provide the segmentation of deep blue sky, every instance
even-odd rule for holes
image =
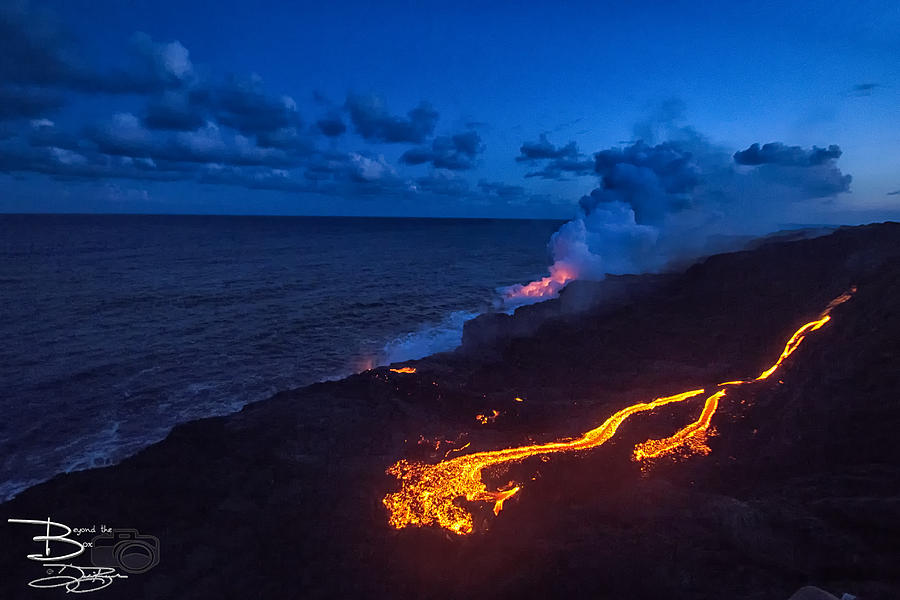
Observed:
[[[729,153],[772,142],[805,148],[839,146],[842,153],[833,164],[853,178],[848,191],[826,194],[808,209],[809,220],[864,221],[897,216],[900,185],[900,7],[896,1],[840,3],[786,2],[653,3],[317,2],[287,6],[280,2],[105,0],[22,3],[0,0],[4,51],[0,63],[0,211],[243,213],[571,217],[579,198],[598,186],[598,172],[592,165],[595,152],[643,139],[650,145],[663,141],[671,125],[689,126]]]

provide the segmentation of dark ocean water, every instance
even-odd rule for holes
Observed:
[[[112,463],[165,436],[176,422],[226,413],[282,390],[354,372],[376,364],[415,358],[457,346],[464,320],[488,308],[497,287],[527,281],[545,272],[548,261],[546,243],[560,223],[547,221],[249,217],[0,215],[0,500],[57,473]]]

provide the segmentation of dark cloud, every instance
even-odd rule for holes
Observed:
[[[203,81],[197,76],[188,50],[179,41],[159,42],[141,32],[132,36],[124,64],[112,70],[101,71],[84,66],[70,38],[53,25],[52,17],[44,13],[25,9],[20,7],[0,9],[0,39],[4,39],[4,50],[0,55],[0,79],[8,84],[17,84],[19,88],[4,87],[0,111],[33,116],[58,107],[60,102],[46,90],[67,90],[93,94],[131,93],[151,96],[143,116],[144,125],[153,130],[195,131],[208,120],[233,129],[247,136],[256,136],[260,145],[282,148],[303,144],[296,132],[302,124],[294,101],[288,96],[274,97],[263,92],[259,77],[244,78],[232,77],[219,84]]]
[[[283,125],[298,122],[291,102],[285,99],[272,100],[257,89],[231,85],[225,88],[240,95],[221,93],[222,87],[205,87],[195,81],[190,90],[171,90],[155,96],[143,119],[129,113],[119,113],[74,135],[59,129],[48,119],[37,119],[11,127],[12,121],[2,127],[3,134],[0,138],[0,171],[11,173],[34,172],[58,178],[115,178],[166,181],[180,180],[285,191],[369,195],[403,191],[404,183],[384,157],[364,152],[322,154],[296,128]],[[456,141],[463,151],[472,148],[463,137]],[[278,114],[285,111],[289,114],[284,119]]]
[[[164,160],[177,162],[216,163],[231,165],[253,165],[275,167],[291,166],[297,161],[280,149],[255,145],[251,140],[242,136],[232,136],[213,123],[209,123],[196,131],[163,134],[146,129],[136,117],[129,113],[120,113],[108,121],[89,129],[88,137],[103,154]]]
[[[0,39],[4,39],[0,65],[0,171],[13,174],[40,173],[59,179],[126,179],[156,181],[185,181],[259,189],[351,195],[408,194],[420,189],[437,195],[470,195],[469,183],[451,172],[473,168],[485,146],[475,130],[433,138],[439,112],[424,101],[404,115],[393,115],[378,96],[349,95],[340,107],[319,93],[315,99],[324,114],[310,126],[305,126],[292,97],[268,93],[257,76],[213,81],[197,72],[187,48],[177,41],[158,41],[141,32],[134,35],[112,69],[95,69],[82,62],[75,39],[53,24],[52,15],[32,10],[28,2],[0,8]],[[316,148],[317,134],[334,138],[347,132],[347,120],[365,141],[419,144],[401,160],[408,164],[428,163],[438,170],[416,181],[402,178],[383,156],[362,150],[355,152],[329,152]],[[65,132],[47,118],[72,94],[132,94],[138,104],[97,123]],[[485,194],[508,197],[516,186],[507,188],[481,187]]]
[[[188,172],[163,169],[157,167],[152,160],[110,156],[89,149],[54,146],[35,146],[29,144],[20,137],[0,142],[0,172],[13,173],[27,172],[44,174],[59,179],[121,179],[167,181],[175,181],[191,177]]]
[[[151,101],[148,105],[143,121],[148,129],[160,130],[193,131],[204,125],[205,117],[203,110],[193,102],[189,93],[181,91],[168,91]]]
[[[476,131],[470,131],[463,133],[452,136],[452,141],[455,151],[468,156],[473,157],[484,150],[481,137]]]
[[[158,43],[145,34],[138,33],[133,36],[126,58],[127,64],[119,68],[104,72],[88,67],[82,60],[73,38],[59,26],[51,13],[33,8],[27,3],[10,3],[0,8],[0,37],[3,41],[3,50],[0,54],[0,82],[65,89],[87,93],[149,93],[183,85],[194,76],[193,69],[187,49],[177,41]]]
[[[133,94],[148,95],[174,89],[187,89],[197,80],[187,49],[179,41],[156,42],[144,33],[136,33],[132,38],[124,64],[104,71],[83,67],[74,69],[56,85],[87,94]]]
[[[120,179],[158,181],[188,181],[204,184],[239,186],[250,189],[329,194],[345,196],[351,194],[366,196],[403,192],[403,183],[383,157],[355,153],[322,155],[299,159],[220,136],[218,130],[207,127],[192,133],[163,134],[140,128],[140,122],[132,115],[119,115],[112,124],[119,137],[79,142],[59,132],[51,125],[36,125],[31,136],[0,139],[0,172],[13,174],[27,172],[43,174],[62,180],[87,179]]]
[[[491,182],[483,179],[478,182],[478,186],[485,194],[499,198],[506,201],[514,201],[522,199],[526,196],[526,192],[525,188],[521,186],[508,184],[500,182]]]
[[[835,164],[842,153],[838,145],[830,145],[826,148],[813,147],[808,150],[798,146],[788,146],[778,141],[762,145],[754,144],[745,150],[734,153],[733,157],[736,164],[756,167],[755,174],[756,178],[767,183],[790,187],[810,198],[823,198],[849,191],[852,176],[843,174]]]
[[[545,134],[541,134],[537,142],[524,142],[520,148],[520,154],[515,161],[533,164],[546,161],[542,169],[525,174],[526,178],[540,177],[546,179],[564,180],[568,175],[587,175],[593,172],[593,161],[583,156],[578,149],[576,142],[572,141],[564,146],[558,147],[552,144]]]
[[[90,131],[90,136],[78,139],[59,131],[47,120],[35,121],[28,136],[0,137],[0,172],[13,174],[24,173],[44,174],[59,180],[107,180],[184,181],[202,184],[236,186],[257,190],[369,197],[387,194],[399,195],[406,191],[406,186],[383,156],[364,153],[335,153],[299,156],[257,146],[239,134],[230,136],[221,128],[209,123],[195,132],[163,132],[146,129],[134,115],[124,113]]]
[[[888,192],[887,195],[900,195],[900,190],[894,190],[896,191]]]
[[[853,177],[841,173],[835,163],[841,152],[837,146],[807,150],[778,143],[767,144],[761,147],[757,144],[732,156],[734,163],[756,167],[748,171],[737,169],[728,161],[728,156],[698,136],[687,136],[683,139],[668,141],[652,146],[641,140],[623,148],[612,148],[594,154],[595,170],[602,184],[579,202],[586,216],[601,207],[626,206],[633,211],[635,222],[640,225],[660,225],[668,216],[700,207],[712,213],[711,207],[722,207],[737,199],[747,202],[754,201],[762,204],[832,197],[848,190]]]
[[[295,101],[287,95],[276,98],[268,96],[261,90],[261,82],[260,78],[241,79],[232,77],[210,93],[217,121],[246,135],[255,135],[261,133],[270,133],[301,125]]]
[[[418,165],[427,163],[433,160],[435,155],[434,151],[430,148],[426,147],[421,147],[408,150],[400,157],[400,161],[406,164],[413,165]]]
[[[476,131],[468,131],[451,136],[440,136],[434,139],[430,147],[421,147],[410,149],[401,156],[400,161],[406,164],[415,165],[430,163],[435,167],[451,170],[466,170],[474,167],[478,155],[485,149],[480,136]]]
[[[411,143],[421,143],[432,134],[436,125],[439,115],[428,103],[423,102],[408,112],[406,118],[396,116],[389,114],[382,99],[377,96],[366,96],[350,94],[345,104],[357,133],[367,140],[394,143],[404,142]]]
[[[346,167],[343,172],[349,180],[359,183],[372,183],[377,182],[381,183],[394,182],[397,180],[395,170],[386,160],[383,156],[352,152],[347,155],[345,162]]]
[[[142,80],[151,87],[180,87],[194,79],[194,68],[187,49],[179,41],[161,42],[156,42],[147,34],[139,32],[132,36],[131,44],[133,52],[145,68],[140,70],[141,77],[133,80],[135,84]]]
[[[59,109],[63,104],[63,99],[59,94],[47,89],[33,86],[7,85],[0,85],[0,120],[24,118],[34,118],[47,115]]]
[[[579,156],[577,145],[573,140],[563,147],[556,147],[550,142],[545,134],[541,134],[538,141],[534,142],[524,142],[520,148],[520,155],[515,159],[520,162],[526,162],[553,159],[577,159]]]
[[[347,127],[341,118],[336,115],[331,115],[318,120],[316,123],[318,130],[324,135],[328,137],[337,137],[346,132]]]
[[[545,179],[564,180],[570,175],[576,175],[581,176],[593,173],[594,163],[591,159],[587,158],[574,159],[562,158],[553,160],[547,163],[543,169],[527,173],[524,177],[529,178],[539,177]]]
[[[799,192],[806,198],[827,198],[849,191],[852,180],[852,175],[844,174],[833,164],[823,165],[804,168],[788,167],[777,165],[763,165],[756,168],[756,177],[760,180],[775,185],[788,187]]]
[[[594,167],[597,174],[602,177],[606,188],[611,189],[628,185],[627,180],[640,177],[643,172],[651,172],[660,187],[665,193],[676,194],[689,192],[699,181],[697,169],[692,160],[692,153],[684,149],[680,143],[667,142],[651,147],[641,140],[623,149],[615,148],[597,152],[594,156]]]
[[[306,165],[304,175],[305,179],[317,183],[319,191],[324,189],[334,193],[359,193],[369,195],[382,192],[397,191],[402,188],[403,183],[392,166],[380,155],[353,152],[347,153],[333,152],[320,155]]]
[[[50,14],[44,11],[30,10],[26,3],[5,3],[0,8],[0,37],[3,41],[3,49],[0,53],[0,82],[45,86],[69,83],[81,75],[81,69],[75,62],[73,49],[54,21]]]
[[[31,130],[22,138],[27,141],[29,146],[37,148],[44,147],[52,147],[70,150],[82,150],[82,141],[79,137],[68,132],[60,131],[50,120],[43,119],[32,121]]]
[[[296,127],[288,127],[269,132],[265,131],[258,132],[256,136],[257,143],[261,148],[278,149],[297,155],[308,154],[315,151],[315,146],[312,140],[309,136],[303,134],[301,130]]]
[[[254,136],[259,147],[304,152],[309,152],[311,141],[301,133],[302,123],[294,101],[288,96],[272,96],[264,92],[260,78],[239,79],[233,77],[220,84],[212,85],[198,81],[193,82],[188,89],[170,90],[158,95],[151,100],[144,114],[143,123],[148,129],[156,130],[190,132],[210,123],[231,129],[244,136]]]
[[[631,207],[638,223],[659,223],[669,213],[685,209],[690,206],[690,193],[699,184],[701,179],[699,167],[694,163],[692,153],[674,142],[667,142],[654,146],[639,141],[624,148],[613,148],[598,152],[594,156],[595,173],[601,177],[601,186],[580,200],[580,205],[586,214],[602,203],[621,202]]]
[[[797,146],[787,146],[779,142],[774,142],[761,145],[755,143],[745,150],[734,153],[733,157],[736,164],[753,166],[767,164],[774,164],[783,166],[804,167],[810,167],[824,164],[840,157],[842,153],[838,145],[830,145],[827,149],[814,146],[809,151]]]

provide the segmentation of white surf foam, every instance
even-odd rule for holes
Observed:
[[[454,311],[437,324],[425,324],[415,331],[398,337],[385,344],[378,361],[378,365],[383,365],[422,358],[429,355],[452,350],[460,346],[462,339],[463,327],[466,321],[478,316],[479,312],[467,311]]]

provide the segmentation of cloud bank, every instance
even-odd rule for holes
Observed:
[[[421,193],[461,202],[498,203],[523,199],[473,184],[453,174],[474,169],[486,147],[478,131],[470,127],[463,131],[439,131],[440,113],[424,99],[402,113],[392,110],[383,96],[350,92],[342,102],[333,102],[315,91],[312,112],[302,115],[294,96],[272,92],[258,75],[213,77],[206,68],[198,67],[190,50],[177,40],[156,40],[144,33],[135,33],[121,52],[110,56],[110,64],[102,67],[85,62],[75,37],[61,27],[53,15],[24,2],[0,6],[0,35],[5,49],[0,55],[0,172],[17,175],[40,174],[58,180],[113,180],[181,182],[365,198],[381,196],[415,200]],[[101,97],[99,105],[120,104],[120,110],[85,123],[67,116],[71,104]],[[385,155],[384,145],[401,148],[395,166]],[[413,172],[400,174],[401,165]]]
[[[515,161],[528,164],[533,166],[543,162],[543,166],[539,170],[527,172],[525,178],[538,177],[545,179],[563,180],[572,175],[578,176],[591,174],[593,170],[593,162],[580,153],[576,142],[572,141],[561,147],[557,147],[550,142],[546,134],[540,134],[538,141],[524,142],[520,148],[520,154]]]

